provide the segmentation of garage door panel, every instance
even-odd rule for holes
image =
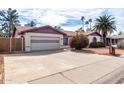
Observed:
[[[32,44],[32,50],[45,50],[54,49],[58,49],[59,48],[59,44],[52,44],[44,43],[42,44]]]
[[[37,36],[39,37],[34,36],[36,37],[31,37],[31,50],[35,51],[38,50],[45,50],[58,49],[60,48],[60,38],[58,37],[41,37]]]
[[[59,40],[59,37],[38,37],[40,36],[36,37],[37,36],[33,37],[32,35],[31,39],[34,40]]]
[[[59,40],[31,40],[31,43],[59,43]]]

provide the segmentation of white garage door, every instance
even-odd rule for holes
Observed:
[[[31,49],[32,51],[41,50],[46,50],[55,49],[59,49],[60,47],[60,38],[58,37],[48,37],[44,36],[46,37],[40,36],[32,36],[31,39]]]

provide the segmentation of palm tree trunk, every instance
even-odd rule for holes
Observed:
[[[103,41],[106,47],[106,32],[104,29],[105,32],[103,32]]]
[[[106,47],[106,37],[103,37],[103,41]]]
[[[90,31],[91,29],[91,21],[90,23]]]
[[[82,30],[84,31],[84,21],[82,27],[83,29]]]

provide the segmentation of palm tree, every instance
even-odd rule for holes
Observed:
[[[79,32],[84,32],[84,29],[83,31],[81,26],[80,28],[79,28],[76,30],[74,31]]]
[[[89,27],[89,21],[86,21],[85,24],[87,26],[87,30]]]
[[[6,33],[8,37],[10,37],[14,36],[13,33],[14,33],[16,29],[15,25],[18,24],[19,24],[18,15],[17,11],[15,9],[13,10],[10,8],[7,9],[9,10],[1,10],[0,13],[0,21],[1,25],[2,29],[1,27],[2,33],[4,30],[5,35]],[[10,40],[10,51],[11,53],[11,48],[12,44],[11,41],[11,37]]]
[[[34,27],[36,26],[36,23],[33,21],[30,22],[26,24],[25,25],[25,26]]]
[[[87,20],[89,21],[90,27],[90,31],[92,27],[91,28],[92,19]]]
[[[5,30],[3,31],[7,33],[9,37],[11,37],[13,32],[15,28],[15,25],[18,24],[19,24],[18,15],[17,11],[15,9],[13,10],[10,8],[7,9],[9,10],[1,10],[0,13],[0,21],[2,28],[1,30]]]
[[[61,27],[59,26],[54,26],[55,29],[59,29],[60,31]]]
[[[118,35],[124,35],[124,32],[120,31],[119,31]]]
[[[96,19],[96,22],[94,28],[95,30],[102,34],[104,43],[106,44],[106,37],[108,34],[109,33],[110,34],[114,32],[112,31],[116,31],[115,18],[110,15],[104,15],[102,16],[98,16],[100,17]]]
[[[85,18],[84,16],[81,17],[82,25],[82,31],[84,31],[84,26],[85,22],[84,24]]]

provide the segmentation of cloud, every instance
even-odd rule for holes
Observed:
[[[124,9],[122,8],[118,9],[114,8],[108,9],[110,8],[102,8],[86,9],[82,8],[74,9],[49,9],[45,8],[47,9],[34,8],[30,8],[28,9],[18,9],[18,11],[20,18],[22,24],[23,24],[30,21],[34,20],[39,25],[37,26],[46,25],[51,25],[55,26],[56,25],[61,26],[65,29],[69,30],[69,29],[71,30],[75,30],[81,27],[82,24],[80,18],[81,20],[81,16],[85,16],[85,19],[88,20],[90,18],[92,18],[93,22],[92,24],[96,23],[95,22],[95,18],[100,17],[98,16],[106,14],[110,14],[114,17],[115,17],[116,22],[118,30],[121,31],[119,30],[123,31],[124,27],[123,25],[124,23]]]
[[[18,9],[19,15],[20,16],[24,18],[29,20],[28,21],[36,20],[35,21],[39,24],[48,25],[60,25],[64,23],[66,23],[67,19],[66,17],[59,14],[55,11],[48,9],[23,9],[25,10],[21,9],[19,11]]]
[[[53,25],[61,25],[66,23],[67,22],[69,21],[67,20],[76,20],[80,21],[81,16],[85,16],[87,20],[88,19],[91,18],[95,18],[96,14],[97,16],[101,14],[102,9],[41,9],[37,8],[39,9],[33,8],[35,9],[18,9],[19,15],[19,17],[20,15],[23,21],[27,21],[36,20],[37,22],[37,23]],[[25,19],[27,20],[23,20],[23,19]],[[92,16],[93,15],[95,16]]]
[[[52,11],[48,11],[46,12],[45,12],[44,16],[42,16],[39,20],[39,22],[43,23],[41,24],[45,24],[48,25],[46,24],[52,25],[56,26],[55,25],[61,26],[60,25],[67,22],[67,18],[56,13]]]
[[[124,8],[110,8],[112,9],[108,9],[108,13],[112,15],[114,17],[115,17],[116,24],[117,28],[117,31],[124,31],[124,25],[123,27],[124,21]],[[117,32],[116,31],[116,33],[117,33]]]
[[[74,31],[81,27],[81,25],[76,25],[78,26],[62,26],[63,29],[69,31]]]

